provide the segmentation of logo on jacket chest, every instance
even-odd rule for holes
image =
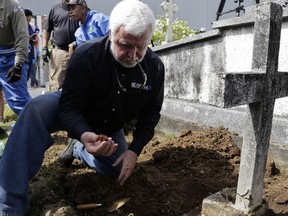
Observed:
[[[137,89],[141,89],[143,84],[141,83],[131,82],[131,88]],[[145,85],[143,89],[144,90],[151,90],[151,86],[149,86]]]

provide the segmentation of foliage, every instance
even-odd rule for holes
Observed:
[[[9,122],[16,121],[17,117],[17,113],[16,115],[10,108],[7,103],[5,103],[4,108],[4,114],[5,120],[9,125]]]
[[[11,124],[12,125],[16,122],[17,118],[17,116],[10,108],[7,104],[8,103],[5,103],[4,110],[5,123],[1,124],[0,127],[0,141],[1,141],[5,144],[8,138],[8,132],[9,134],[12,128]]]
[[[187,21],[183,21],[176,18],[172,23],[173,41],[176,41],[184,38],[189,37],[198,33],[198,31],[192,29],[188,26],[188,22]],[[165,41],[166,34],[167,30],[167,19],[163,14],[162,16],[158,16],[158,18],[156,21],[156,28],[155,32],[152,37],[153,42],[155,46],[160,45]]]

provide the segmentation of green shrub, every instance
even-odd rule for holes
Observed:
[[[198,31],[196,30],[191,29],[188,25],[188,22],[177,19],[176,18],[172,24],[173,41],[175,41],[189,37],[198,33]],[[167,29],[167,19],[163,14],[162,16],[158,16],[158,18],[156,21],[156,28],[155,32],[152,37],[153,44],[156,46],[161,45],[165,40]]]

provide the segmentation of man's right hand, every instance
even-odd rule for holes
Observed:
[[[7,83],[13,83],[18,81],[21,77],[22,64],[18,64],[20,65],[13,66],[9,69],[6,75],[7,80],[8,79]]]
[[[119,181],[120,185],[123,185],[126,181],[132,174],[137,164],[137,161],[138,157],[136,153],[130,150],[126,150],[125,152],[121,154],[119,158],[117,159],[113,165],[114,167],[120,165],[118,164],[122,164],[121,172],[120,173],[118,179],[118,183]]]
[[[88,153],[92,154],[95,156],[101,156],[108,157],[110,156],[117,150],[118,144],[113,141],[111,137],[107,137],[102,135],[98,135],[92,132],[84,132],[81,136],[80,140],[84,145]]]
[[[42,48],[42,57],[44,61],[48,63],[49,62],[50,54],[48,49],[46,46]]]

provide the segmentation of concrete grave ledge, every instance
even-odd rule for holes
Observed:
[[[175,41],[165,44],[157,46],[152,48],[154,52],[161,51],[168,49],[172,49],[176,47],[189,45],[189,44],[193,43],[197,43],[200,41],[206,41],[216,37],[220,37],[221,36],[221,32],[219,29],[215,29],[210,31],[201,33],[199,34],[193,35],[190,37],[185,38],[180,40]]]
[[[236,189],[234,188],[226,188],[221,191],[211,195],[203,200],[202,205],[202,210],[201,215],[204,216],[215,216],[219,215],[224,216],[263,216],[267,215],[268,207],[264,204],[252,213],[247,213],[242,211],[235,208],[233,203],[232,200],[235,200],[236,193]]]

